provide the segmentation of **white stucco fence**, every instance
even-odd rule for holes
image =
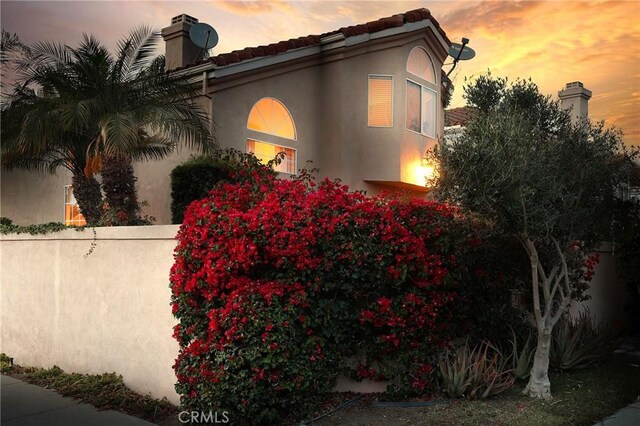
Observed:
[[[16,363],[27,366],[50,367],[58,364],[64,371],[95,374],[114,371],[122,375],[125,383],[135,391],[157,397],[165,396],[175,403],[180,401],[174,389],[175,378],[172,366],[178,351],[178,344],[172,337],[172,328],[175,323],[170,306],[169,270],[173,262],[173,252],[178,225],[96,228],[96,245],[92,253],[86,257],[95,236],[90,228],[83,231],[68,230],[44,235],[4,235],[0,237],[1,313],[1,351],[13,357]]]
[[[96,228],[95,249],[86,256],[95,240],[92,228],[81,231],[70,230],[42,235],[0,235],[0,269],[1,351],[13,357],[17,364],[47,368],[56,365],[69,372],[97,374],[114,371],[123,376],[125,384],[137,392],[158,398],[165,397],[176,404],[180,401],[173,387],[176,380],[172,367],[179,348],[172,336],[174,321],[170,306],[169,270],[173,262],[173,253],[178,225],[156,225],[158,226]],[[610,253],[604,253],[592,284],[590,306],[592,313],[618,329],[624,319],[625,288],[616,277],[614,259]],[[367,391],[382,391],[385,387],[378,383],[357,383],[341,377],[336,390]],[[580,306],[572,306],[574,314]]]

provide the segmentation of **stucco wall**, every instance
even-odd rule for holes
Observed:
[[[48,222],[64,222],[64,186],[71,184],[71,177],[68,171],[61,169],[56,175],[42,174],[20,170],[9,171],[1,170],[0,175],[0,215],[12,219],[15,223],[24,225],[28,224]]]
[[[155,226],[151,227],[129,227],[97,228],[97,241],[93,252],[85,257],[92,244],[93,234],[90,229],[81,232],[70,230],[42,236],[6,235],[0,239],[1,288],[0,292],[1,324],[1,351],[13,357],[16,363],[29,366],[50,367],[55,364],[67,371],[86,373],[116,372],[122,375],[125,383],[139,393],[168,398],[177,404],[178,398],[173,388],[175,381],[172,365],[178,352],[178,344],[172,337],[173,320],[170,305],[169,271],[173,261],[174,238],[179,226]]]
[[[570,308],[571,315],[576,316],[587,307],[592,315],[598,322],[606,323],[615,332],[622,331],[628,324],[625,309],[625,304],[628,298],[628,294],[625,283],[620,279],[616,271],[616,259],[615,254],[612,250],[612,245],[608,243],[600,250],[600,261],[596,267],[594,276],[591,282],[587,293],[591,298],[583,302],[573,302]]]

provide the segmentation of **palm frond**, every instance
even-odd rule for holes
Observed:
[[[108,114],[102,117],[99,124],[100,130],[100,140],[103,152],[107,155],[112,156],[127,156],[136,150],[140,142],[138,130],[139,126],[132,118],[130,114],[119,112],[118,113]]]
[[[134,79],[153,63],[153,56],[160,38],[160,34],[158,30],[145,25],[133,29],[126,38],[119,41],[117,58],[113,76],[116,81],[130,81]]]

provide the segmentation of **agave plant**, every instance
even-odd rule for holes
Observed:
[[[496,346],[485,340],[471,350],[468,341],[453,354],[448,352],[442,357],[439,363],[440,374],[447,394],[454,398],[467,397],[471,399],[485,399],[496,395],[507,390],[514,384],[515,380],[508,367],[509,357],[505,357]]]
[[[567,370],[586,368],[612,351],[614,347],[614,340],[610,329],[603,324],[595,320],[588,309],[584,309],[576,319],[566,314],[554,328],[550,351],[550,364],[554,369]]]
[[[471,384],[472,351],[470,350],[468,340],[467,342],[453,354],[448,349],[445,354],[439,361],[438,365],[441,378],[445,387],[445,392],[450,396],[454,398],[462,398],[466,393]]]
[[[524,345],[520,350],[518,346],[518,340],[514,330],[511,327],[512,338],[510,341],[512,345],[512,355],[511,353],[512,370],[513,376],[517,379],[525,379],[530,375],[531,367],[531,363],[533,358],[535,347],[531,345],[532,334],[530,332]]]

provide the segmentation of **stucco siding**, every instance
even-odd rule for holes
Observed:
[[[173,388],[175,381],[172,365],[178,352],[178,343],[171,338],[174,322],[170,306],[169,270],[172,264],[177,226],[96,228],[97,236],[93,252],[86,256],[94,239],[91,229],[81,232],[70,230],[44,236],[10,235],[0,237],[1,297],[1,329],[2,351],[13,357],[17,364],[48,368],[56,364],[66,371],[97,374],[114,371],[122,375],[125,383],[138,393],[167,398],[177,403],[178,398]]]

